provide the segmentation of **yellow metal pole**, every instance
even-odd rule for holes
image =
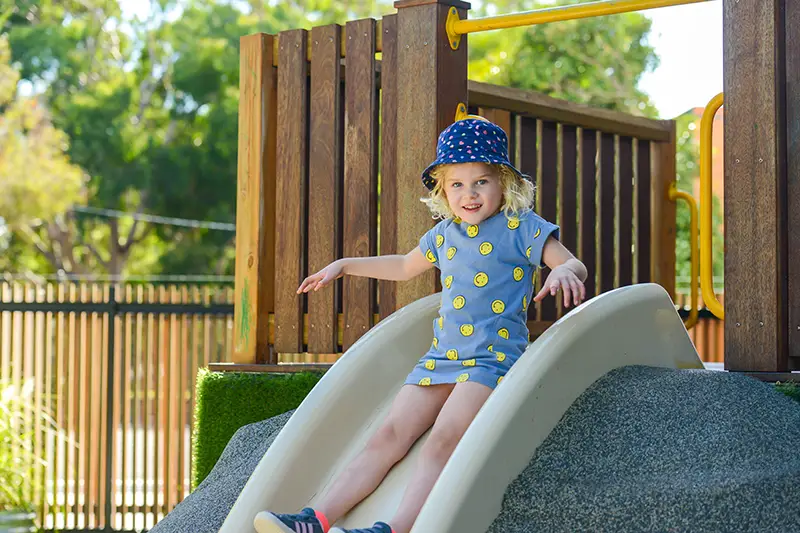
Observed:
[[[715,295],[713,284],[712,244],[712,183],[711,179],[712,161],[712,143],[713,121],[717,111],[723,104],[724,98],[723,93],[719,93],[709,102],[704,111],[701,120],[700,143],[700,264],[701,288],[704,302],[710,311],[720,319],[724,319],[724,308]]]
[[[698,235],[697,204],[693,196],[687,192],[679,191],[673,182],[668,192],[668,196],[671,201],[684,200],[687,204],[690,211],[690,302],[690,314],[684,322],[686,329],[688,330],[695,326],[698,320]]]
[[[457,48],[460,41],[460,36],[470,33],[576,19],[609,15],[679,5],[710,1],[712,0],[604,0],[574,5],[556,7],[505,15],[461,20],[455,8],[451,8],[447,23],[447,31],[451,47]]]

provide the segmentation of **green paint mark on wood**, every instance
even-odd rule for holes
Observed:
[[[250,321],[250,299],[249,280],[245,278],[240,300],[240,318],[238,326],[239,332],[239,340],[240,346],[249,344],[250,330],[251,326]]]

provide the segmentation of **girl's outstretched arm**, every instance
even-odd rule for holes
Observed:
[[[577,306],[585,299],[585,289],[584,282],[588,274],[585,265],[556,239],[549,237],[543,249],[542,261],[551,269],[550,274],[543,284],[542,288],[534,298],[536,302],[541,301],[548,293],[554,296],[560,288],[563,292],[564,306],[568,308],[572,302]]]
[[[434,266],[424,257],[418,246],[405,255],[398,254],[383,256],[357,257],[343,258],[335,261],[318,272],[307,277],[296,290],[298,294],[312,290],[316,291],[328,285],[335,280],[345,275],[350,275],[384,280],[399,281],[405,281],[417,276]]]

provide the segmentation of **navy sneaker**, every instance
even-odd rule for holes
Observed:
[[[328,527],[326,518],[322,515],[317,513],[311,508],[305,508],[298,514],[277,514],[265,511],[259,513],[254,520],[254,527],[258,533],[327,533]]]
[[[393,533],[391,527],[387,524],[383,522],[376,522],[372,527],[364,529],[347,529],[335,528],[331,529],[330,533]]]

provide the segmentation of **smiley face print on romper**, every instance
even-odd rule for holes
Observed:
[[[491,304],[492,310],[495,314],[501,314],[503,313],[505,309],[505,305],[503,301],[499,299],[495,299]]]
[[[464,337],[468,337],[472,335],[474,331],[474,326],[471,324],[463,324],[460,328],[460,332]]]
[[[479,232],[479,226],[475,225],[469,225],[467,229],[467,235],[471,238],[473,238],[477,236]]]
[[[448,248],[447,253],[447,258],[450,260],[452,260],[455,255],[457,251],[457,249],[456,248],[451,246],[451,247]]]
[[[436,247],[439,248],[444,244],[444,236],[442,235],[437,235],[436,238]]]
[[[483,272],[478,272],[474,278],[474,283],[476,287],[483,287],[487,285],[489,281],[489,278],[487,274]]]
[[[479,251],[481,255],[485,256],[489,255],[492,251],[493,249],[493,245],[489,242],[483,242],[479,247]]]
[[[524,270],[523,268],[518,266],[514,268],[513,274],[514,280],[518,282],[522,280],[524,276]]]
[[[450,349],[446,351],[446,355],[447,359],[452,360],[458,360],[458,351],[455,349]]]
[[[444,282],[444,286],[449,289],[451,287],[453,280],[453,276],[451,275],[449,275],[445,277]]]
[[[435,370],[436,362],[436,361],[432,359],[425,361],[425,365],[424,365],[427,370]]]
[[[453,307],[458,310],[462,309],[465,306],[466,302],[465,297],[461,295],[454,297],[453,303]]]

